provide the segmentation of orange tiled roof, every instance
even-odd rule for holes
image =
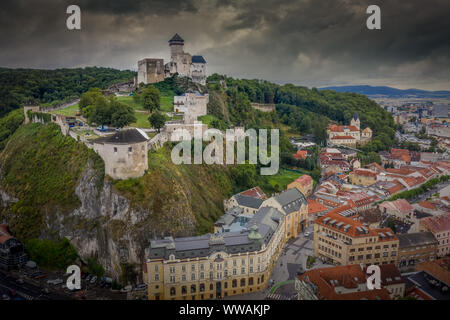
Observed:
[[[329,128],[330,131],[335,132],[344,132],[344,129],[347,129],[351,131],[359,131],[359,129],[355,126],[350,125],[346,126],[340,125],[330,125]]]
[[[377,299],[384,300],[390,300],[390,296],[386,288],[363,291],[356,291],[359,284],[366,283],[366,275],[359,265],[347,265],[345,266],[339,266],[324,268],[312,269],[299,276],[299,280],[315,283],[314,284],[317,288],[317,295],[319,299],[332,300],[357,300],[366,299],[373,300]],[[337,293],[335,289],[337,287],[343,287],[352,290],[349,292]]]
[[[262,190],[259,186],[252,188],[248,190],[241,192],[241,195],[243,195],[255,198],[261,199],[265,199],[266,197],[265,193]]]
[[[434,204],[429,201],[423,201],[418,203],[421,207],[433,210],[436,210],[436,208]]]
[[[354,174],[362,176],[372,177],[376,178],[378,175],[378,173],[377,172],[365,169],[355,169],[353,172]]]
[[[438,233],[443,231],[450,230],[450,213],[448,213],[438,216],[428,217],[421,219],[420,222],[425,228],[434,233]]]
[[[307,175],[303,175],[293,181],[300,183],[301,185],[305,186],[309,185],[313,183],[313,180],[311,176]]]
[[[293,157],[297,159],[306,159],[307,153],[307,151],[305,150],[298,150],[297,153],[293,154]]]
[[[323,212],[328,210],[328,208],[324,206],[320,203],[314,200],[310,199],[308,199],[308,214],[313,214]]]
[[[360,222],[353,219],[349,217],[344,217],[338,213],[352,208],[350,205],[346,205],[334,209],[322,217],[315,220],[315,223],[324,226],[333,230],[347,235],[351,237],[357,237],[378,236],[378,241],[390,240],[389,241],[398,239],[390,228],[386,228],[370,229],[365,226]],[[387,237],[381,237],[380,233],[386,234],[388,231],[392,236],[391,238]],[[344,231],[344,227],[349,225],[348,231]],[[367,233],[358,231],[367,229]],[[341,221],[342,223],[339,229],[337,226]],[[335,221],[332,226],[329,222]]]

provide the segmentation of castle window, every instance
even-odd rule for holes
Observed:
[[[114,147],[114,152],[117,153],[117,147]]]
[[[128,152],[132,152],[132,147],[128,147]]]

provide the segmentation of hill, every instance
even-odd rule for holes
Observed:
[[[86,92],[89,88],[96,87],[104,89],[115,83],[131,81],[136,73],[132,71],[122,71],[110,68],[90,67],[85,68],[45,70],[33,69],[14,69],[0,68],[0,117],[5,115],[10,111],[19,108],[29,101],[42,104],[59,104],[72,99],[78,98],[82,93]]]
[[[370,97],[380,97],[382,96],[390,98],[403,98],[407,97],[412,98],[439,98],[450,99],[450,91],[429,91],[417,89],[399,89],[391,87],[385,86],[378,86],[360,85],[355,86],[339,86],[323,87],[318,90],[333,90],[339,92],[351,92],[366,95]]]

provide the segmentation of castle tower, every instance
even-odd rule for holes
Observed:
[[[358,128],[359,131],[360,128],[360,122],[359,118],[358,113],[356,110],[351,120],[350,125],[354,126]]]
[[[184,54],[184,41],[177,33],[168,41],[169,43],[171,54],[171,61],[176,60],[176,57]]]

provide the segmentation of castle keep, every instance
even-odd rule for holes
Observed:
[[[181,76],[190,77],[195,82],[204,85],[206,84],[206,61],[203,56],[197,55],[191,55],[190,53],[184,52],[184,41],[177,33],[169,40],[170,54],[170,62],[164,64],[164,59],[154,58],[149,58],[138,61],[138,73],[137,84],[143,83],[146,84],[159,82],[164,80],[164,78],[169,77],[177,73]]]

